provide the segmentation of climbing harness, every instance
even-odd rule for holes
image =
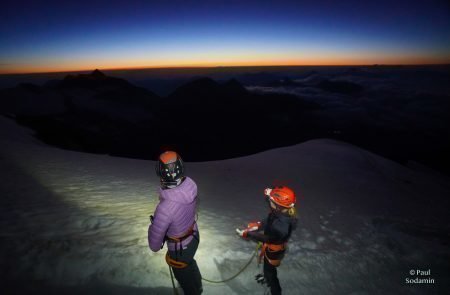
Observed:
[[[178,251],[180,254],[181,257],[182,255],[183,247],[182,242],[186,239],[192,236],[198,241],[199,240],[197,235],[194,234],[198,231],[194,229],[196,222],[195,220],[194,222],[186,232],[182,235],[178,237],[172,237],[166,236],[164,242],[167,241],[170,242],[175,243],[175,253],[176,255],[175,260],[177,260],[178,256]],[[161,249],[163,248],[164,244],[163,242]],[[167,262],[167,257],[166,260]]]
[[[263,257],[265,257],[270,264],[277,267],[281,264],[281,259],[283,258],[287,245],[287,243],[277,244],[263,243],[261,251],[259,257],[258,263],[261,263]]]

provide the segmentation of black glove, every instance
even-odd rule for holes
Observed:
[[[154,216],[152,215],[149,216],[151,224],[153,224]]]

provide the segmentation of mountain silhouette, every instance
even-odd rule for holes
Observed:
[[[233,78],[223,84],[223,88],[226,93],[230,95],[243,95],[247,94],[247,90],[235,79]]]
[[[173,148],[180,152],[187,161],[215,160],[247,155],[276,147],[285,146],[320,137],[333,138],[357,145],[404,164],[412,159],[450,173],[448,151],[450,146],[448,132],[443,126],[448,126],[448,67],[421,67],[405,68],[380,66],[343,68],[329,67],[294,73],[284,72],[221,75],[215,80],[210,77],[197,78],[186,76],[156,80],[151,83],[176,81],[160,96],[145,88],[137,87],[125,79],[110,76],[98,70],[85,74],[67,76],[59,80],[50,75],[47,83],[40,77],[42,86],[26,83],[0,90],[0,113],[14,119],[34,130],[37,137],[46,143],[68,149],[144,159],[154,159],[163,148]],[[247,84],[239,78],[243,77],[257,84]],[[261,91],[264,86],[272,88]]]
[[[179,106],[187,106],[200,105],[204,107],[217,107],[225,103],[231,103],[249,95],[247,91],[239,82],[234,79],[221,84],[209,78],[201,78],[185,84],[176,89],[172,94],[168,96],[168,102],[172,104],[176,104]]]
[[[24,104],[30,107],[32,101],[43,101],[45,97],[53,97],[52,103],[57,103],[52,112],[42,114],[29,113],[20,108],[9,107],[9,113],[14,113],[19,122],[34,129],[38,137],[50,144],[69,149],[147,159],[153,158],[159,153],[162,146],[172,143],[177,150],[186,154],[186,160],[202,160],[232,157],[259,151],[272,147],[296,143],[303,132],[295,131],[303,120],[303,112],[318,107],[316,104],[308,103],[295,96],[283,94],[271,94],[261,95],[249,92],[235,78],[222,83],[209,78],[199,78],[180,86],[169,96],[162,98],[147,90],[133,85],[124,79],[108,76],[96,70],[89,74],[69,75],[62,80],[49,82],[43,86],[29,85],[25,84],[9,90],[12,93],[27,93],[28,98]],[[267,135],[277,133],[281,138],[275,142],[267,141]],[[224,141],[235,143],[245,143],[228,146],[223,145]]]
[[[113,77],[107,76],[100,71],[96,70],[89,74],[67,75],[61,82],[56,85],[56,87],[61,89],[76,88],[83,88],[96,90],[98,89],[110,87],[114,88],[123,87],[135,87],[128,82],[124,79]]]
[[[169,97],[172,99],[183,99],[187,97],[195,100],[199,100],[215,98],[222,98],[231,95],[246,95],[247,91],[237,80],[233,79],[230,80],[225,83],[221,84],[212,79],[208,78],[200,78],[193,81],[187,83],[177,88]]]
[[[106,77],[105,74],[100,71],[101,70],[95,69],[91,74],[91,76],[98,78],[104,78]]]
[[[238,154],[242,152],[254,151],[269,146],[264,141],[268,134],[277,133],[284,136],[276,143],[282,145],[291,142],[300,136],[302,132],[297,132],[296,136],[289,136],[299,125],[302,120],[304,111],[319,108],[316,103],[308,103],[296,96],[284,94],[269,94],[261,95],[249,92],[237,80],[232,79],[224,83],[219,83],[209,78],[203,78],[189,82],[180,87],[164,100],[161,113],[163,118],[171,118],[164,123],[167,130],[177,130],[176,134],[172,134],[172,140],[204,151],[209,147],[221,150],[226,149],[222,141],[240,142],[246,144],[238,145],[227,145],[228,154]]]
[[[280,78],[278,74],[263,72],[259,72],[255,73],[246,73],[242,74],[237,77],[237,80],[245,84],[246,85],[259,85],[271,82],[272,81],[278,80]]]

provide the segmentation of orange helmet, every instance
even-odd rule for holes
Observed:
[[[279,206],[287,208],[291,208],[295,206],[296,198],[295,194],[293,190],[285,186],[277,186],[272,189],[269,194],[269,199]]]

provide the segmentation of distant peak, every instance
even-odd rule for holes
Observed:
[[[199,78],[187,83],[183,87],[182,85],[183,88],[194,89],[206,89],[217,88],[219,85],[216,81],[212,79],[207,77],[202,77],[204,78]]]
[[[241,84],[234,78],[231,79],[226,82],[226,84],[231,85],[237,85],[241,86]]]
[[[191,82],[191,84],[205,84],[214,85],[218,85],[218,83],[214,80],[208,77],[203,77],[196,79]]]
[[[246,90],[239,81],[234,78],[231,79],[222,85],[227,89],[227,90],[235,92],[246,92]]]
[[[105,77],[105,74],[100,71],[101,70],[95,69],[91,74],[92,76],[97,77]]]

